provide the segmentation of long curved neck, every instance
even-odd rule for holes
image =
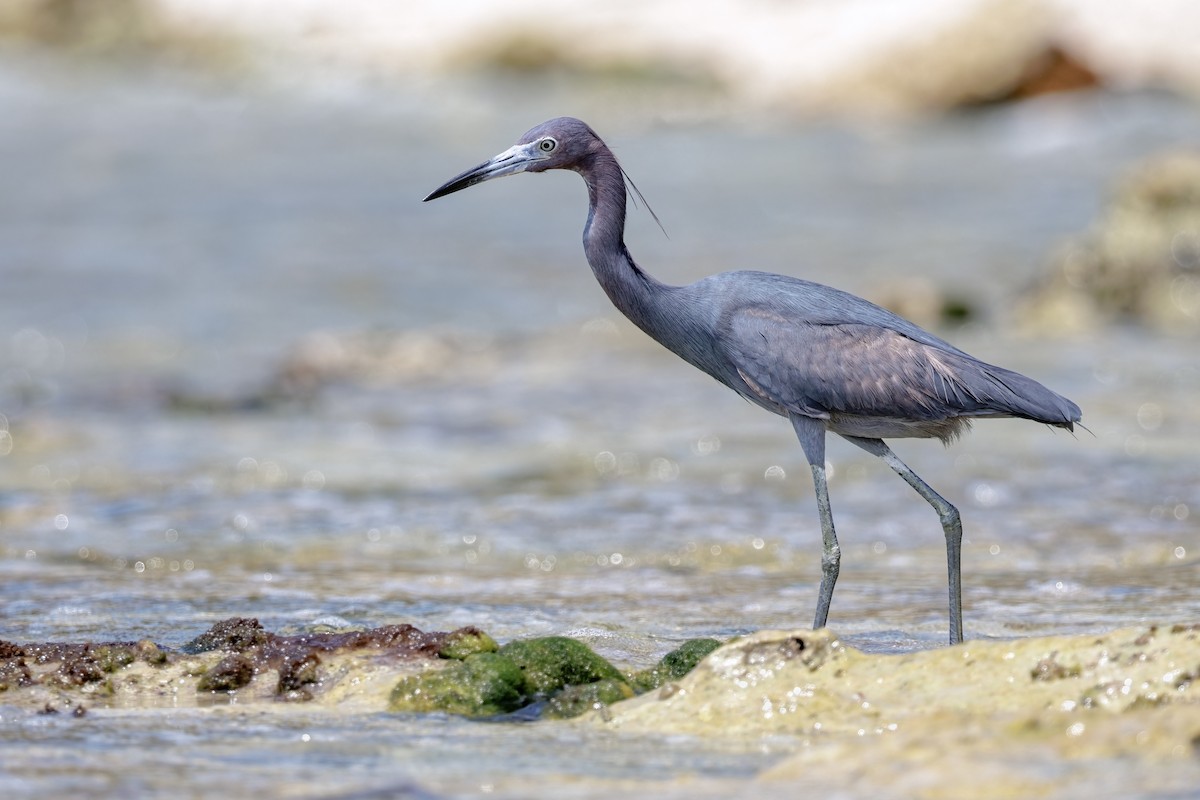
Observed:
[[[635,264],[623,241],[626,212],[626,192],[623,174],[615,158],[604,144],[597,142],[593,152],[576,167],[588,186],[589,212],[583,235],[583,245],[587,259],[597,280],[615,306],[641,329],[663,343],[662,323],[669,309],[666,297],[673,288],[654,279]]]
[[[589,195],[589,213],[583,236],[585,254],[596,278],[614,305],[645,333],[689,363],[723,381],[719,359],[714,352],[709,325],[703,317],[702,309],[695,303],[689,287],[676,287],[658,281],[640,269],[634,262],[623,241],[627,197],[623,173],[615,158],[605,145],[597,141],[589,157],[580,161],[576,168],[587,184]]]

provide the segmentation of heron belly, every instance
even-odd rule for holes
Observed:
[[[963,417],[953,417],[935,420],[911,420],[873,416],[864,416],[841,414],[833,414],[826,422],[826,428],[831,432],[848,436],[883,439],[896,438],[936,438],[948,444],[970,428],[970,419]]]

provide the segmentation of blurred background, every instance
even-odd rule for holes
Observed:
[[[1195,564],[1200,286],[1199,13],[1186,2],[748,2],[588,4],[463,1],[446,10],[408,3],[185,0],[6,0],[0,15],[0,563],[0,636],[188,639],[204,620],[234,610],[297,625],[328,615],[355,625],[401,616],[422,626],[631,627],[637,637],[682,630],[717,634],[807,619],[817,563],[816,521],[806,469],[786,426],[675,362],[608,306],[578,248],[586,196],[569,173],[505,182],[424,206],[419,199],[445,179],[497,152],[538,121],[566,113],[591,121],[656,207],[668,235],[635,210],[626,239],[644,267],[673,283],[732,268],[761,268],[834,284],[889,306],[989,360],[1029,373],[1081,403],[1088,429],[1071,438],[1015,422],[987,423],[955,450],[901,442],[900,453],[965,510],[975,573],[1063,593],[1058,571],[1106,568],[1101,584],[1136,584],[1124,567],[1166,575]],[[834,502],[850,554],[838,622],[868,636],[899,627],[941,638],[941,534],[924,504],[865,455],[833,446]],[[1031,624],[1029,614],[969,615],[996,634]],[[628,608],[625,581],[663,591],[661,601]],[[912,574],[911,598],[904,580],[855,581],[854,570]],[[1156,614],[1180,603],[1168,583],[1150,594]],[[724,587],[692,601],[697,574]],[[495,591],[520,611],[497,611]]]
[[[885,304],[985,357],[1030,373],[1082,403],[1088,430],[1073,439],[1011,422],[992,425],[948,454],[922,443],[903,455],[960,504],[989,569],[1109,567],[1192,565],[1196,555],[1196,334],[1200,321],[1200,50],[1200,14],[1186,2],[707,2],[700,13],[671,1],[619,5],[466,1],[442,10],[409,3],[185,0],[8,0],[0,11],[0,424],[0,545],[4,636],[191,637],[191,626],[266,590],[289,592],[290,604],[268,601],[255,611],[291,624],[329,615],[355,623],[399,614],[439,628],[482,620],[523,631],[533,618],[549,629],[627,624],[617,587],[651,569],[668,596],[639,624],[723,632],[806,619],[817,539],[805,469],[786,428],[674,362],[606,305],[578,251],[585,196],[571,175],[507,182],[426,206],[418,200],[441,181],[499,151],[538,120],[567,113],[588,119],[609,141],[656,207],[670,238],[636,212],[627,238],[641,263],[665,280],[683,283],[726,268],[762,268],[835,284]],[[913,601],[893,622],[942,628],[937,525],[922,504],[868,458],[834,447],[835,505],[865,570],[920,564]],[[844,592],[867,606],[842,623],[876,631],[900,588],[884,580]],[[519,622],[495,611],[490,579],[510,598],[509,579],[532,580]],[[695,571],[730,583],[715,605],[689,602]],[[550,612],[543,594],[561,589],[566,610]],[[429,585],[455,584],[443,602],[429,597]],[[587,578],[601,598],[574,591]],[[987,625],[1026,625],[1010,615]]]
[[[273,631],[410,622],[428,630],[478,624],[500,639],[548,633],[578,635],[621,663],[645,664],[683,639],[807,624],[819,581],[819,532],[808,472],[789,428],[661,351],[608,305],[579,249],[587,195],[567,172],[500,182],[424,206],[420,199],[444,180],[506,148],[528,127],[559,114],[585,118],[614,149],[663,222],[634,210],[626,239],[639,264],[676,284],[731,268],[759,268],[829,283],[889,306],[980,357],[1029,374],[1081,404],[1086,428],[1073,436],[1017,421],[985,422],[950,451],[928,442],[895,442],[898,454],[963,510],[967,637],[1086,631],[1199,617],[1200,493],[1197,333],[1200,329],[1200,7],[1188,0],[640,0],[632,2],[289,0],[2,0],[0,25],[0,638],[21,641],[149,638],[176,647],[226,615],[258,616]],[[855,645],[880,651],[935,646],[946,640],[944,544],[935,516],[890,470],[847,445],[830,444],[831,490],[845,557],[830,624]],[[136,736],[120,756],[100,745],[63,750],[45,789],[125,785],[61,782],[66,761],[118,775],[145,759]],[[190,780],[253,785],[247,774],[193,770]],[[754,769],[708,757],[653,769]],[[197,759],[215,734],[185,730]],[[473,769],[512,765],[505,750]],[[269,762],[284,751],[243,746]]]

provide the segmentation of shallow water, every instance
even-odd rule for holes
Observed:
[[[811,618],[819,572],[819,534],[807,471],[789,429],[658,350],[607,306],[578,250],[584,196],[573,175],[506,181],[424,206],[418,199],[446,178],[502,149],[531,123],[564,111],[591,118],[651,199],[671,238],[635,212],[628,241],[641,263],[675,283],[734,266],[785,271],[866,294],[909,275],[928,279],[973,302],[977,320],[946,335],[967,350],[1038,377],[1081,404],[1088,429],[1075,436],[1018,422],[985,422],[954,448],[900,441],[896,451],[963,511],[967,636],[1001,638],[1200,618],[1200,482],[1196,342],[1119,329],[1078,340],[1033,341],[1003,331],[1003,309],[1060,238],[1086,228],[1121,165],[1200,135],[1197,110],[1162,97],[1097,95],[1004,108],[907,126],[860,129],[665,111],[640,123],[605,92],[473,83],[426,90],[360,85],[301,92],[110,72],[90,76],[11,54],[0,72],[0,272],[0,638],[21,641],[149,638],[176,647],[227,615],[257,616],[271,630],[408,622],[432,631],[476,623],[499,639],[546,634],[577,635],[620,664],[645,666],[682,639],[802,625]],[[7,793],[168,792],[182,781],[202,796],[255,785],[289,796],[383,792],[589,796],[617,783],[715,796],[772,762],[771,742],[740,749],[690,740],[646,743],[544,727],[374,716],[337,719],[302,709],[245,715],[219,709],[170,715],[96,708],[83,719],[29,715],[0,704],[0,777]],[[830,623],[850,644],[877,652],[938,646],[945,638],[944,551],[935,515],[884,467],[848,445],[831,444],[832,497],[845,557]],[[340,335],[373,330],[401,332],[398,354],[385,368],[322,377],[318,392],[270,393],[297,352],[338,353]]]

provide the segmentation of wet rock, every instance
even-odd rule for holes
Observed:
[[[162,665],[168,663],[168,654],[155,643],[149,640],[141,640],[135,644],[133,649],[137,659],[151,665]]]
[[[712,652],[721,646],[721,641],[705,638],[691,640],[685,643],[675,650],[668,653],[661,659],[659,667],[668,679],[675,680],[683,677]]]
[[[448,633],[440,632],[424,632],[409,624],[400,624],[359,631],[302,634],[294,636],[273,636],[272,642],[277,646],[303,646],[319,651],[332,651],[342,649],[374,649],[398,651],[435,658],[448,639],[464,638],[479,630],[470,628]]]
[[[321,663],[320,657],[315,653],[307,653],[288,659],[281,666],[279,672],[279,691],[282,692],[295,690],[317,682],[318,668]]]
[[[223,659],[202,675],[197,685],[197,691],[206,692],[228,692],[236,690],[248,685],[254,676],[255,670],[254,663],[248,658],[239,654],[233,654]]]
[[[407,623],[365,630],[325,631],[282,636],[267,630],[253,618],[231,618],[217,623],[176,652],[147,641],[132,642],[0,644],[0,691],[6,691],[11,702],[64,706],[81,691],[90,697],[119,698],[123,704],[136,705],[141,697],[154,704],[169,696],[174,705],[188,702],[177,690],[180,685],[195,686],[198,697],[218,692],[238,692],[242,701],[277,699],[339,703],[358,702],[375,709],[385,706],[397,678],[418,670],[423,663],[459,658],[496,649],[495,641],[473,626],[450,632],[424,632]]]
[[[0,640],[0,692],[26,687],[32,684],[33,680],[31,671],[25,661],[25,652],[23,648],[10,642]]]
[[[255,675],[271,671],[279,672],[274,694],[297,700],[312,699],[312,689],[321,682],[322,654],[375,652],[408,657],[437,658],[443,650],[459,653],[496,646],[488,636],[474,627],[447,633],[426,633],[409,624],[385,626],[369,630],[325,631],[293,635],[282,635],[266,631],[256,619],[234,618],[219,623],[184,647],[187,652],[227,651],[240,658],[228,657],[206,674],[199,687],[201,691],[228,691],[246,686]]]
[[[279,669],[279,676],[276,693],[289,699],[308,700],[312,698],[310,688],[319,683],[320,672],[318,668],[321,663],[320,657],[315,653],[310,652],[291,656],[283,661]]]
[[[546,704],[541,716],[551,719],[564,719],[577,717],[589,711],[597,710],[621,701],[634,698],[635,690],[626,681],[609,678],[583,685],[567,686],[555,693]]]
[[[444,642],[437,654],[441,659],[462,660],[471,655],[488,652],[496,652],[499,648],[497,643],[487,634],[475,627],[466,627],[447,634]]]
[[[394,689],[389,707],[391,711],[424,713],[441,712],[473,717],[496,716],[517,710],[529,701],[525,689],[525,674],[513,660],[496,653],[479,653],[445,668],[402,679]]]
[[[1138,698],[1200,705],[1200,697],[1188,680],[1180,690],[1178,678],[1200,663],[1200,633],[1155,630],[1147,641],[1146,630],[1120,631],[1101,636],[1053,637],[1012,641],[969,642],[964,645],[902,655],[869,655],[845,646],[830,631],[761,632],[733,641],[714,652],[678,683],[679,691],[648,694],[612,709],[613,726],[714,735],[733,735],[740,731],[848,732],[883,730],[889,723],[913,724],[913,720],[941,714],[1035,714],[1046,708],[1080,707],[1098,686],[1119,685],[1126,688],[1112,699],[1114,709],[1125,709]]]
[[[581,642],[564,637],[544,637],[510,642],[497,651],[467,655],[460,663],[403,679],[397,684],[390,703],[391,710],[424,713],[437,711],[473,717],[485,717],[508,713],[538,704],[536,711],[550,718],[571,717],[604,705],[633,697],[634,691],[620,671]],[[465,641],[478,641],[477,637],[466,637]]]
[[[270,637],[257,619],[241,618],[232,618],[216,623],[207,631],[181,647],[184,653],[198,653],[216,650],[225,650],[237,652],[264,645],[269,641]]]
[[[1101,759],[1121,758],[1140,765],[1150,785],[1164,765],[1187,754],[1200,731],[1200,689],[1192,677],[1200,664],[1200,631],[1146,628],[1102,634],[1003,641],[970,641],[962,645],[902,655],[868,655],[846,646],[830,631],[763,631],[729,643],[708,656],[689,675],[666,687],[583,718],[590,724],[640,734],[687,734],[754,743],[766,736],[792,735],[804,743],[793,755],[758,778],[764,789],[803,780],[812,794],[836,790],[862,796],[958,797],[964,773],[987,782],[988,797],[1046,796],[1063,774],[1075,780]]]
[[[630,683],[639,694],[644,692],[659,688],[664,684],[681,678],[688,673],[707,656],[722,645],[718,640],[703,638],[688,641],[676,649],[666,654],[655,667],[630,674]]]
[[[107,682],[110,676],[139,661],[151,664],[162,663],[162,652],[150,642],[121,642],[73,644],[63,643],[35,643],[19,646],[0,641],[0,687],[21,688],[43,683],[67,689],[100,685],[105,692],[112,690]]]
[[[92,650],[92,655],[98,667],[105,673],[113,673],[135,662],[138,658],[139,652],[136,645],[101,645]]]
[[[1075,665],[1065,666],[1056,659],[1057,653],[1053,653],[1036,664],[1031,672],[1032,679],[1036,681],[1049,681],[1077,677],[1081,674],[1080,666]]]
[[[524,686],[528,695],[548,695],[566,686],[588,684],[608,679],[624,682],[624,676],[611,664],[582,643],[566,637],[545,637],[513,641],[500,648],[499,654],[513,661],[524,675]]]
[[[138,658],[137,645],[128,643],[109,643],[105,644],[87,644],[67,650],[63,655],[57,674],[60,681],[65,685],[79,685],[102,682],[108,676],[134,663]]]
[[[105,677],[105,673],[95,659],[88,654],[80,654],[64,660],[58,672],[58,676],[65,686],[78,686],[90,683],[96,683],[102,681]]]
[[[1030,329],[1071,332],[1085,331],[1116,322],[1134,322],[1170,332],[1192,332],[1200,330],[1200,152],[1175,152],[1159,155],[1134,168],[1118,182],[1102,215],[1089,231],[1060,249],[1046,278],[1027,292],[1018,310],[1020,320]]]

